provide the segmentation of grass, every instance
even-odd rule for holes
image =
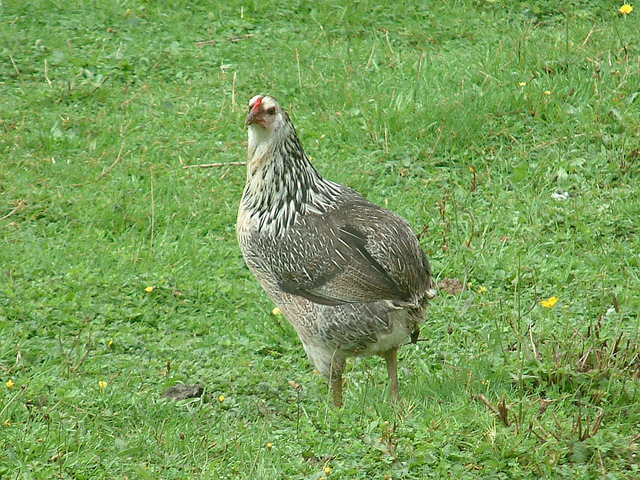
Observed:
[[[96,2],[6,2],[0,6],[0,338],[0,479],[189,478],[638,478],[640,326],[639,54],[637,13],[621,17],[614,2],[477,2],[262,2]],[[294,331],[278,316],[244,265],[235,240],[235,216],[245,177],[242,165],[183,169],[187,165],[245,160],[243,121],[248,99],[258,92],[275,94],[290,111],[303,142],[320,172],[403,214],[420,234],[439,280],[458,277],[465,289],[455,294],[443,291],[430,308],[422,342],[401,350],[402,410],[387,403],[385,370],[380,359],[358,359],[349,365],[344,410],[332,409],[326,384],[310,367]],[[161,395],[176,383],[203,384],[203,397],[175,402]],[[553,295],[560,300],[550,309],[540,303]]]

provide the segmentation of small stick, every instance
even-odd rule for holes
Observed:
[[[467,248],[470,248],[471,243],[473,239],[475,232],[475,223],[473,215],[471,211],[467,210],[469,214],[471,221],[471,229],[470,236],[468,240],[465,244]],[[475,182],[475,172],[474,174],[474,184]]]
[[[12,398],[8,400],[6,404],[0,413],[0,418],[2,418],[10,405],[28,388],[27,385],[23,385],[21,389],[15,393],[15,394]]]
[[[529,334],[531,345],[534,357],[537,361],[539,359],[538,354],[538,353],[535,342],[533,336],[533,326],[529,324],[528,332]]]
[[[436,149],[442,137],[444,127],[440,127],[439,129],[438,127],[438,136],[431,149],[429,156],[430,159],[433,158]]]
[[[53,88],[51,80],[49,79],[48,72],[48,63],[46,58],[44,62],[45,72],[45,78],[50,88]]]
[[[298,49],[296,49],[296,57],[297,69],[299,85],[300,89],[302,89],[302,85],[300,68],[300,64],[299,53]]]
[[[384,28],[383,29],[383,30],[385,34],[386,41],[389,49],[392,55],[395,55],[395,53],[391,46],[389,37],[389,33],[388,29]]]
[[[496,415],[500,415],[500,411],[481,393],[476,395],[476,399],[481,400],[488,408],[492,410],[492,412],[496,414]]]
[[[589,40],[591,36],[594,32],[595,30],[595,26],[593,26],[583,42],[582,41],[582,46],[586,46],[585,45]],[[599,29],[598,31],[600,31]]]
[[[4,368],[7,375],[10,375],[20,364],[22,357],[20,345],[17,345],[17,348],[16,361],[14,365],[8,369]]]
[[[598,431],[603,420],[605,415],[605,411],[603,410],[602,410],[596,419],[592,428],[591,436],[595,435]]]
[[[21,73],[22,72],[20,72],[16,63],[11,53],[10,55],[10,59],[16,72],[19,77]]]
[[[100,176],[100,178],[104,177],[121,161],[122,157],[122,153],[126,138],[124,138],[122,143],[117,157],[115,161],[106,169],[104,170]]]
[[[214,45],[218,42],[215,40],[209,40],[205,41],[195,42],[195,45],[198,46],[210,45]]]
[[[247,35],[242,35],[238,36],[228,37],[227,40],[231,42],[237,42],[244,39],[250,38],[254,36],[254,34],[245,34]]]
[[[372,48],[365,70],[368,70],[372,61],[373,56],[375,51],[376,45],[376,40],[374,37],[374,42]]]
[[[182,169],[197,168],[203,168],[220,167],[230,165],[230,166],[239,165],[246,165],[247,161],[240,161],[236,162],[222,162],[206,164],[201,164],[183,165]]]
[[[511,426],[510,425],[510,422],[508,416],[508,408],[506,405],[505,398],[503,394],[501,401],[498,405],[499,415],[500,418],[507,427]]]
[[[531,432],[538,437],[541,441],[546,443],[547,441],[547,439],[542,437],[542,436],[535,431],[532,427],[532,425],[530,425],[530,432]]]
[[[5,220],[12,216],[14,214],[20,209],[26,205],[22,200],[19,200],[17,205],[7,214],[0,218],[0,220]]]
[[[85,361],[91,352],[92,350],[92,346],[89,342],[87,349],[83,356],[77,364],[72,368],[71,369],[72,372],[77,372],[78,370]]]
[[[254,36],[254,34],[247,34],[245,35],[229,37],[225,40],[232,42],[237,42],[244,39],[250,38]],[[195,45],[198,46],[210,45],[214,45],[220,40],[209,40],[205,41],[195,42]]]
[[[550,436],[548,432],[544,429],[537,419],[534,418],[533,421],[538,428],[543,434],[544,436],[548,438]]]
[[[155,226],[155,201],[153,168],[150,166],[150,187],[151,209],[151,225],[150,242],[150,246],[149,250],[151,255],[153,255],[154,240]]]
[[[552,412],[556,426],[557,429],[560,434],[562,434],[562,426],[559,421],[555,413],[556,412]]]
[[[234,72],[232,87],[232,108],[235,109],[236,107],[235,91],[237,75],[237,71]]]

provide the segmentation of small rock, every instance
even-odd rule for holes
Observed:
[[[551,198],[558,201],[565,201],[569,199],[570,195],[567,191],[561,191],[559,192],[555,192],[551,194]]]
[[[184,399],[201,397],[204,391],[204,387],[199,384],[191,385],[181,384],[177,384],[168,388],[162,396],[164,398],[169,398],[175,400],[184,400]]]
[[[439,282],[438,286],[438,290],[446,292],[452,295],[457,295],[461,293],[463,289],[463,285],[459,278],[444,278]]]

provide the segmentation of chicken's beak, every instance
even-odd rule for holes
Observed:
[[[262,115],[263,111],[257,103],[250,109],[249,113],[246,118],[245,124],[247,125],[258,124],[264,127],[264,118]]]
[[[247,116],[245,121],[245,125],[249,125],[253,124],[258,123],[258,118],[254,111],[250,111],[250,112]]]

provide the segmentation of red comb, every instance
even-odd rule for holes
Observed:
[[[258,112],[260,108],[264,97],[260,95],[258,96],[257,96],[251,108],[252,111]]]

